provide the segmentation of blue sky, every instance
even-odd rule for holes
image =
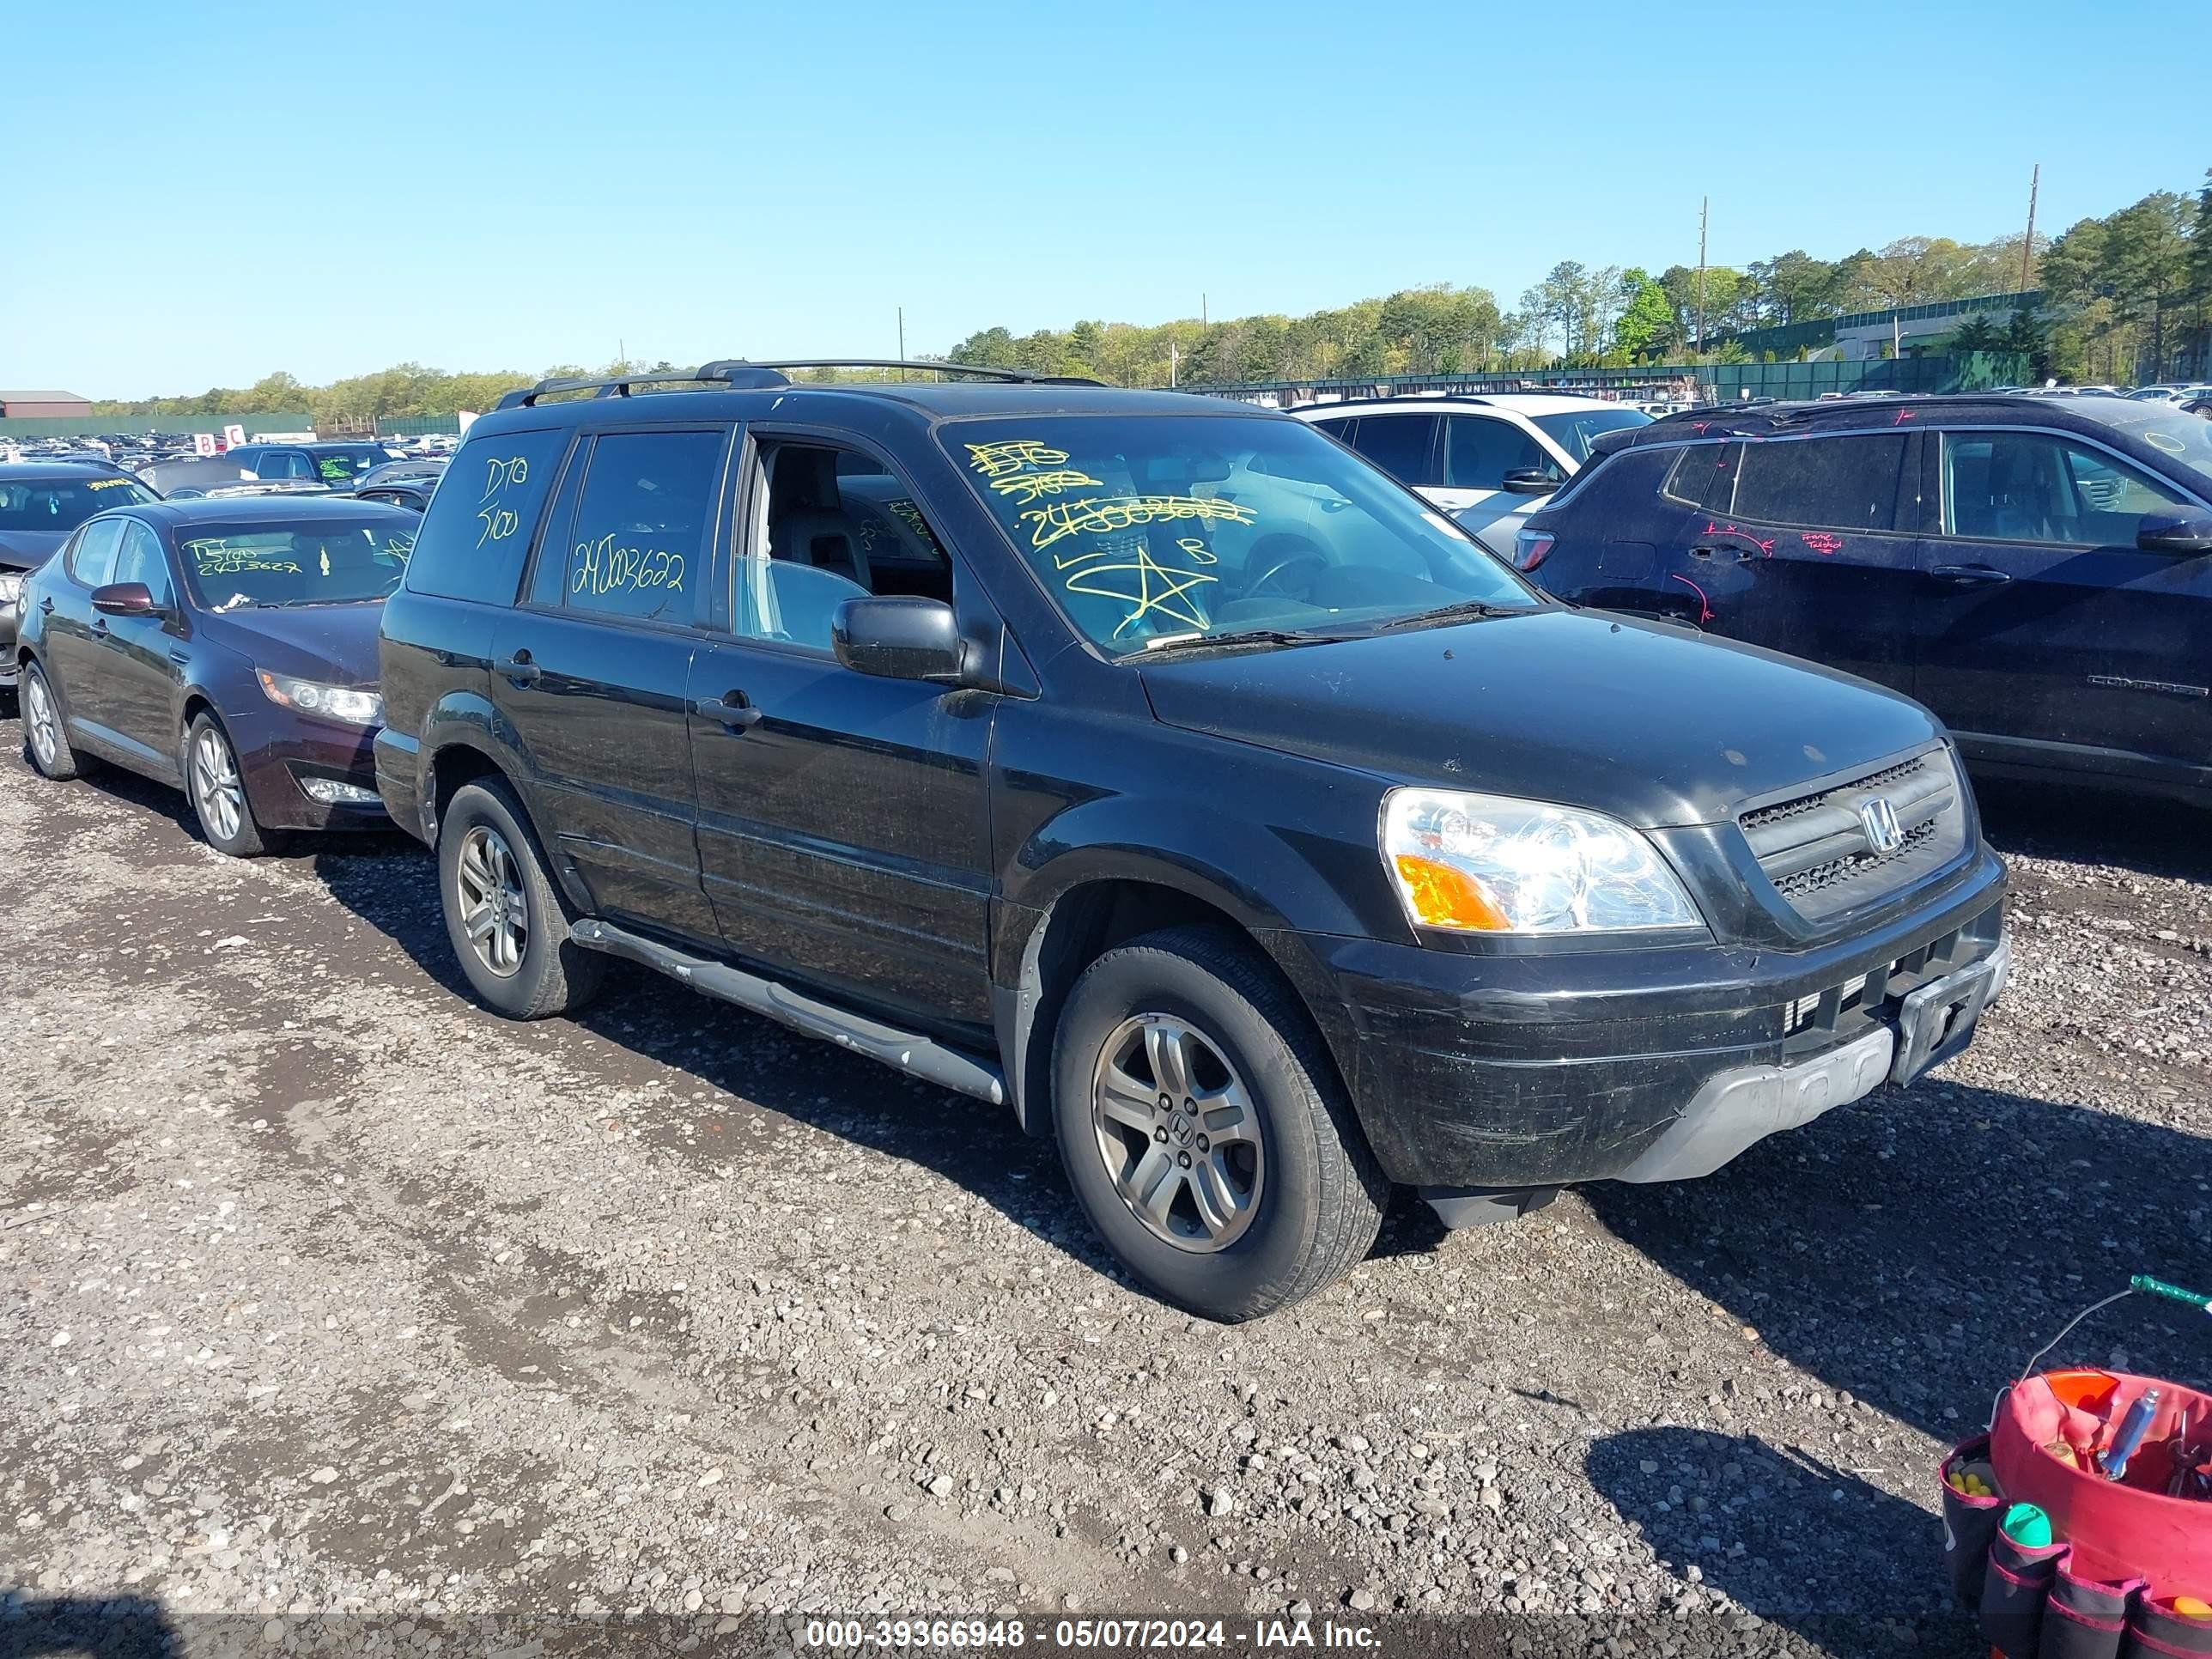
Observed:
[[[1193,316],[1305,311],[1421,283],[1481,283],[1508,306],[1558,258],[1653,267],[1695,260],[1698,197],[1712,195],[1711,259],[1737,265],[1796,246],[1827,258],[1912,233],[1980,240],[2019,228],[2031,163],[2042,162],[2041,229],[2200,180],[2212,153],[2197,73],[2212,57],[2212,7],[2188,4],[1625,5],[1134,3],[1077,9],[848,0],[811,5],[295,3],[257,9],[117,0],[97,9],[11,8],[0,184],[0,383],[122,397],[244,384],[280,368],[316,382],[410,358],[453,370],[640,358],[891,353],[901,304],[909,352],[941,351],[975,328]],[[2182,76],[2161,91],[2143,65],[2163,63]]]

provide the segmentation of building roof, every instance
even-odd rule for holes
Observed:
[[[0,404],[13,402],[52,402],[89,403],[89,399],[74,392],[59,390],[24,390],[0,389]]]

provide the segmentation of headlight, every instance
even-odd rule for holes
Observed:
[[[1381,853],[1409,919],[1418,927],[1472,933],[1539,934],[1701,927],[1702,920],[1681,884],[1645,838],[1623,823],[1595,813],[1511,798],[1400,787],[1385,796],[1381,831]]]
[[[380,696],[374,691],[330,685],[258,670],[258,678],[269,698],[279,705],[343,722],[363,726],[381,726],[383,712]]]
[[[10,609],[19,603],[25,580],[24,573],[11,571],[0,572],[0,609]]]

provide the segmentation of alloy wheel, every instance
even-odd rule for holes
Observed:
[[[33,672],[25,678],[24,697],[33,750],[40,765],[50,768],[54,764],[59,746],[58,716],[43,676]]]
[[[217,841],[234,841],[245,819],[246,805],[242,786],[232,747],[220,732],[211,727],[203,730],[192,745],[191,777],[194,804]]]
[[[518,861],[506,840],[490,825],[473,825],[463,838],[456,868],[456,896],[462,928],[480,963],[491,973],[506,979],[519,971],[528,941],[529,915]]]
[[[1121,1023],[1103,1043],[1094,1073],[1091,1115],[1097,1149],[1116,1191],[1146,1231],[1177,1249],[1202,1254],[1225,1249],[1246,1231],[1257,1212],[1265,1175],[1265,1152],[1256,1107],[1241,1076],[1215,1040],[1182,1018],[1142,1012]]]

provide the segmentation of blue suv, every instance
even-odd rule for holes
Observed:
[[[2071,779],[2212,804],[2212,422],[2175,408],[2115,398],[2044,399],[1963,395],[1723,408],[1680,414],[1601,441],[1604,453],[1518,532],[1515,562],[1552,594],[1582,604],[1673,619],[1847,671],[1918,698],[1951,726],[1962,754],[1985,775]]]

